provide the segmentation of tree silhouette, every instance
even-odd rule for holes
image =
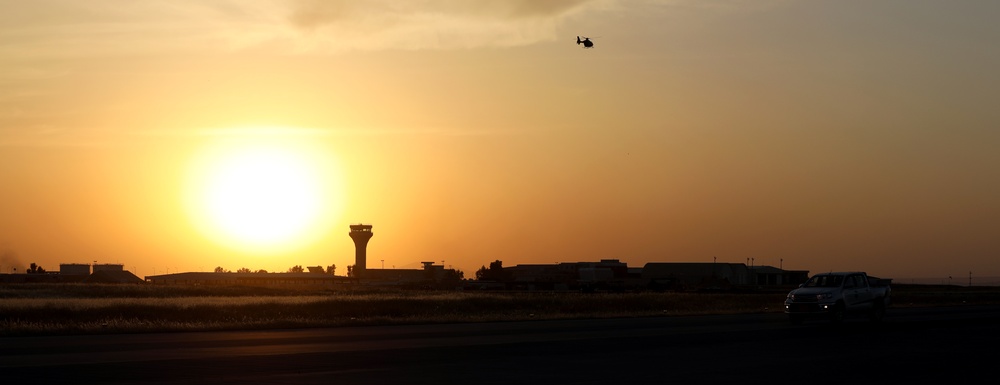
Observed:
[[[500,282],[504,282],[510,280],[510,273],[503,271],[502,260],[496,260],[490,263],[489,268],[483,266],[478,270],[476,272],[476,280],[487,280]]]
[[[42,274],[46,272],[46,270],[40,266],[35,263],[31,263],[28,270],[27,271],[28,274]]]
[[[457,286],[461,284],[461,282],[464,278],[464,271],[456,269],[455,270],[447,269],[444,270],[441,278],[439,284],[440,287],[445,288]]]
[[[235,272],[240,273],[249,273],[253,272],[249,269],[244,267],[239,269]]]
[[[256,271],[256,273],[261,274],[267,274],[268,272],[268,271],[264,269],[259,269],[261,270]]]
[[[335,275],[336,265],[334,264],[330,265],[326,268],[326,273],[331,275]]]
[[[300,273],[304,272],[304,268],[300,265],[296,265],[288,269],[288,272],[291,273]]]
[[[216,273],[229,273],[230,271],[223,268],[224,267],[219,266],[214,269],[215,274]]]

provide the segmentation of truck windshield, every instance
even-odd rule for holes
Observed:
[[[806,287],[838,287],[842,284],[843,280],[843,276],[839,275],[818,275],[809,279],[804,285]]]

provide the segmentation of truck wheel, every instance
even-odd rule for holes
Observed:
[[[870,322],[876,323],[881,322],[884,317],[886,311],[884,306],[880,300],[874,303],[869,315]]]
[[[843,322],[845,316],[845,312],[844,305],[838,302],[830,312],[830,320],[835,323],[839,323]]]
[[[801,325],[803,322],[803,317],[802,315],[794,314],[789,314],[789,320],[790,324],[795,325]]]

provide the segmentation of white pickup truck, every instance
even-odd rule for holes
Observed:
[[[792,324],[799,324],[807,317],[824,317],[836,322],[842,322],[846,314],[865,313],[873,323],[881,321],[890,302],[890,279],[881,279],[869,276],[863,272],[831,272],[815,275],[787,295],[785,302],[785,312]]]

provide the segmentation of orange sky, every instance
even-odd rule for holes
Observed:
[[[0,2],[0,190],[0,271],[34,262],[54,271],[60,263],[121,263],[140,276],[220,267],[283,271],[292,266],[337,265],[341,275],[354,258],[347,225],[362,222],[374,225],[367,267],[417,268],[421,261],[443,262],[472,276],[477,268],[499,258],[506,265],[618,259],[636,267],[652,261],[746,261],[809,271],[859,270],[890,277],[1000,276],[1000,110],[994,106],[1000,83],[1000,29],[992,20],[1000,5],[990,1],[545,1],[215,1],[132,2],[55,0]],[[325,197],[321,214],[297,239],[272,247],[226,238],[187,199],[198,199],[207,182],[194,176],[233,146],[266,147],[301,155]],[[593,36],[597,47],[587,50],[575,44],[576,35]]]

